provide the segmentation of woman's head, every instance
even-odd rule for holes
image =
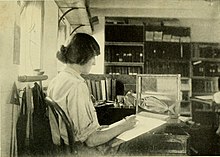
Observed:
[[[62,45],[60,49],[61,50],[57,52],[57,59],[66,64],[73,64],[84,65],[87,63],[96,56],[98,56],[100,53],[100,48],[96,40],[91,36],[87,34],[83,33],[76,33],[72,38],[70,42],[66,47]]]

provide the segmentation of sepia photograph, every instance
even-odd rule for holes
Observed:
[[[0,157],[31,157],[112,156],[220,156],[220,0],[0,0],[0,120]]]

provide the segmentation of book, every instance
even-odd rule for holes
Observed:
[[[97,96],[96,89],[95,80],[91,80],[91,82],[92,94],[95,98],[97,101]]]
[[[163,32],[159,31],[154,31],[154,40],[157,41],[161,41],[162,40],[162,36]]]
[[[105,80],[101,80],[101,90],[102,96],[102,100],[107,100],[106,95],[106,81]]]
[[[108,77],[107,76],[105,82],[106,80],[106,94],[107,100],[111,100],[112,96],[111,90],[112,82],[111,83],[112,79]]]
[[[91,83],[90,79],[86,79],[86,81],[90,94],[92,94],[92,90]]]
[[[112,96],[113,97],[110,99],[114,101],[116,97],[116,79],[112,79]]]
[[[178,36],[171,36],[171,42],[179,42],[180,41],[180,37]]]
[[[101,81],[97,80],[96,79],[95,84],[96,90],[97,100],[102,100],[101,87]]]
[[[163,34],[163,39],[161,40],[170,42],[171,40],[171,35],[169,34]]]
[[[146,41],[153,41],[154,32],[150,31],[146,31],[145,33],[146,39]]]

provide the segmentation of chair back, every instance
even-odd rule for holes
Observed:
[[[50,98],[49,97],[45,97],[45,99],[44,99],[47,106],[51,109],[52,113],[56,119],[57,124],[59,127],[59,120],[58,120],[60,116],[62,120],[65,124],[67,131],[69,146],[70,152],[76,154],[77,152],[74,140],[74,137],[73,124],[68,118],[66,115],[66,114],[58,104]],[[61,135],[59,135],[60,137],[61,140]],[[51,122],[51,119],[50,120]]]

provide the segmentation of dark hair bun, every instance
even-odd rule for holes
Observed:
[[[59,60],[64,63],[66,63],[67,57],[66,58],[67,50],[67,46],[66,48],[63,44],[60,49],[57,53],[56,56],[58,59]]]

